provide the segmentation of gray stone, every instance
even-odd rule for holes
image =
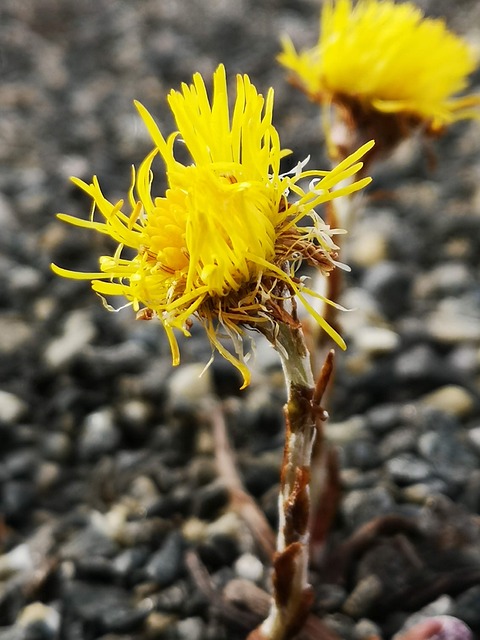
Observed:
[[[383,515],[392,509],[394,504],[392,496],[385,488],[379,486],[369,489],[355,490],[346,495],[341,505],[341,511],[349,527],[354,529],[375,517]]]
[[[379,465],[379,457],[377,448],[374,442],[365,438],[358,438],[343,445],[342,450],[343,466],[357,468],[363,471],[367,471],[373,469]]]
[[[416,447],[418,438],[418,434],[414,428],[407,426],[402,426],[395,429],[386,435],[378,446],[378,451],[380,458],[386,461],[400,454],[414,451]]]
[[[72,445],[70,437],[65,433],[57,431],[50,433],[46,433],[42,441],[42,452],[47,459],[58,462],[66,462],[72,451]]]
[[[465,342],[480,342],[480,324],[477,317],[466,315],[462,310],[462,304],[459,302],[450,306],[439,309],[430,315],[427,319],[427,328],[432,336],[444,344],[453,345]]]
[[[393,481],[401,485],[406,485],[421,482],[430,479],[434,473],[432,465],[413,454],[409,453],[403,453],[387,461],[385,467]]]
[[[432,297],[442,297],[450,295],[456,295],[460,292],[470,289],[475,281],[475,277],[469,268],[464,263],[458,262],[450,261],[447,263],[441,264],[428,271],[418,275],[415,284],[415,294],[421,298]]]
[[[115,450],[119,443],[120,439],[120,434],[114,422],[113,411],[109,408],[104,408],[88,415],[83,423],[78,443],[79,452],[82,458],[89,460],[94,460]]]
[[[467,442],[471,444],[476,452],[480,455],[480,426],[476,426],[468,430],[466,433]]]
[[[362,618],[356,623],[354,632],[355,636],[355,640],[372,640],[375,638],[382,638],[382,631],[380,627],[374,622],[366,618]]]
[[[376,433],[382,434],[389,431],[398,425],[402,419],[402,409],[401,405],[393,404],[383,404],[377,405],[368,411],[365,416],[369,428],[370,428]]]
[[[50,341],[45,350],[44,354],[45,360],[52,369],[59,369],[64,367],[75,357],[80,354],[85,347],[92,341],[96,333],[94,325],[92,324],[90,314],[83,310],[76,310],[67,317],[64,324],[62,335]]]
[[[461,442],[454,432],[437,432],[429,431],[419,436],[418,449],[421,454],[433,467],[437,475],[450,481],[460,483],[465,482],[478,465],[478,458],[470,449]]]
[[[440,359],[429,345],[421,344],[401,352],[395,360],[394,369],[398,377],[401,381],[414,382],[423,382],[426,380],[434,380],[438,377],[439,373],[443,375],[444,368]]]
[[[411,293],[412,276],[411,272],[402,265],[398,263],[384,261],[377,264],[368,270],[363,281],[363,285],[377,302],[387,318],[391,318],[404,315],[411,304],[410,291]]]
[[[183,538],[178,531],[174,531],[166,537],[159,550],[152,555],[145,567],[146,575],[156,583],[160,588],[164,588],[172,584],[175,580],[179,578],[183,570],[183,553],[184,545]]]
[[[205,625],[202,618],[196,616],[194,617],[186,618],[180,621],[176,625],[176,636],[178,640],[201,640],[204,636],[204,629]]]
[[[354,618],[362,617],[368,613],[372,606],[382,593],[385,587],[377,575],[372,574],[360,580],[355,586],[345,601],[342,608],[343,612]]]

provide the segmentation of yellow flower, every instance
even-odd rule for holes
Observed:
[[[96,176],[89,185],[73,177],[74,182],[94,200],[92,215],[88,221],[59,213],[61,220],[111,236],[119,245],[114,255],[100,257],[100,272],[76,273],[51,265],[56,274],[71,278],[92,280],[92,288],[101,296],[124,296],[142,319],[159,318],[168,336],[174,365],[179,363],[179,351],[174,329],[188,337],[193,315],[203,324],[213,347],[242,372],[245,387],[250,380],[242,343],[246,328],[274,327],[278,321],[295,322],[294,295],[342,347],[343,340],[308,303],[304,295],[312,293],[295,273],[302,260],[327,272],[335,266],[336,246],[331,237],[335,233],[325,225],[313,208],[335,197],[358,190],[370,182],[367,178],[339,188],[339,183],[355,175],[362,165],[359,159],[374,143],[366,145],[330,172],[296,170],[289,175],[280,175],[280,160],[290,152],[281,149],[278,133],[272,124],[273,90],[269,91],[266,99],[259,95],[247,76],[237,76],[237,96],[230,116],[225,69],[220,65],[213,76],[213,97],[210,103],[202,77],[195,73],[192,85],[183,84],[180,92],[172,90],[167,99],[179,129],[165,139],[147,110],[141,104],[135,104],[156,146],[133,175],[129,196],[130,212],[124,213],[124,201],[112,203],[103,196]],[[152,195],[152,162],[160,154],[166,167],[168,189],[162,197]],[[191,155],[192,163],[187,166],[175,158],[174,144],[178,137]],[[231,354],[220,341],[219,330],[233,340],[235,355]],[[310,178],[310,188],[305,191],[298,183],[303,178]],[[93,220],[94,209],[100,211],[103,221]],[[288,203],[289,194],[295,194],[295,202]],[[285,304],[293,305],[293,311],[287,312]],[[124,257],[124,248],[129,248],[129,257]]]
[[[286,39],[278,61],[293,73],[292,80],[298,84],[310,98],[324,104],[336,103],[364,113],[371,111],[387,114],[401,114],[408,117],[416,124],[423,123],[428,131],[433,132],[456,120],[479,116],[480,95],[454,97],[468,87],[468,77],[476,68],[477,60],[471,47],[463,40],[448,30],[443,20],[424,17],[420,9],[410,2],[396,4],[391,0],[359,0],[354,7],[351,0],[326,0],[321,15],[321,31],[317,46],[298,54],[290,40]]]

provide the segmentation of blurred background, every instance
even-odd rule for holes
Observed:
[[[182,367],[172,372],[168,344],[158,324],[136,322],[130,309],[108,314],[87,283],[60,279],[50,272],[50,261],[71,269],[95,271],[98,256],[112,249],[107,240],[56,221],[56,211],[87,217],[91,204],[68,179],[73,175],[88,181],[94,173],[111,201],[126,197],[132,170],[152,147],[132,100],[142,101],[166,135],[174,129],[165,96],[199,70],[207,81],[219,63],[224,62],[233,89],[235,73],[247,73],[261,93],[275,87],[275,122],[284,147],[294,150],[284,170],[310,155],[312,168],[327,168],[317,107],[289,86],[275,59],[285,32],[299,48],[315,44],[320,3],[313,0],[1,0],[0,19],[0,640],[183,638],[187,640],[242,638],[262,618],[248,600],[233,603],[227,587],[238,578],[268,591],[268,566],[248,528],[228,507],[228,494],[214,464],[215,445],[208,420],[198,414],[199,399],[210,393],[220,398],[245,484],[275,528],[278,473],[283,437],[283,384],[275,354],[260,344],[251,389],[240,395],[237,372],[217,358],[206,376],[197,378],[211,352],[200,330],[181,343]],[[377,166],[345,256],[354,271],[348,277],[342,302],[354,310],[342,317],[349,350],[339,356],[327,431],[338,455],[342,495],[325,564],[311,571],[316,593],[314,612],[344,639],[388,638],[418,616],[445,613],[459,616],[480,634],[480,391],[480,123],[455,124],[439,141],[408,141],[391,160]],[[480,5],[476,0],[452,1],[417,2],[429,15],[444,15],[450,26],[480,48]],[[355,547],[354,531],[373,520],[380,525],[371,547]],[[211,592],[198,582],[185,556],[192,549],[209,572]],[[155,185],[160,194],[164,186],[159,164]],[[398,519],[387,532],[382,528],[392,514]],[[479,72],[471,81],[479,92]],[[340,544],[353,544],[351,556]]]

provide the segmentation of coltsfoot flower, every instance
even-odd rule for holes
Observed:
[[[230,115],[225,69],[220,65],[213,76],[213,96],[210,102],[202,76],[195,74],[191,85],[182,84],[181,91],[170,91],[168,101],[178,129],[167,138],[163,136],[148,111],[140,104],[136,105],[155,145],[133,176],[127,213],[123,201],[111,203],[103,194],[95,176],[89,184],[73,177],[73,181],[93,199],[92,215],[88,221],[60,213],[61,220],[108,235],[119,244],[115,254],[99,258],[100,270],[92,273],[77,273],[52,265],[57,274],[71,278],[92,280],[92,289],[102,296],[124,296],[141,319],[157,318],[162,324],[169,339],[174,366],[180,359],[175,329],[188,336],[193,316],[202,323],[214,350],[218,351],[242,372],[245,387],[250,380],[243,345],[246,328],[272,330],[279,321],[296,322],[295,313],[286,309],[296,296],[337,343],[343,346],[343,340],[311,306],[305,296],[315,295],[295,273],[303,260],[326,274],[336,266],[337,248],[332,237],[338,230],[329,229],[314,208],[336,197],[362,189],[371,179],[351,180],[362,166],[360,159],[374,143],[367,144],[331,171],[304,171],[302,166],[287,176],[280,173],[280,161],[289,151],[281,149],[278,133],[272,124],[273,89],[263,99],[246,76],[237,76],[236,99]],[[152,162],[160,155],[165,165],[168,187],[163,196],[152,195]],[[187,165],[176,159],[174,149],[176,139],[183,142],[193,162]],[[220,338],[224,333],[233,341],[235,356],[226,349]],[[299,184],[305,177],[311,181],[306,191]],[[104,220],[94,221],[95,209]]]
[[[298,54],[289,38],[284,40],[283,50],[278,59],[291,73],[292,82],[298,86],[313,100],[325,105],[333,104],[345,110],[344,117],[352,119],[355,126],[370,130],[366,134],[376,138],[379,145],[386,144],[385,137],[393,138],[393,142],[414,127],[422,125],[428,133],[437,133],[454,121],[467,118],[479,117],[480,95],[459,96],[468,86],[468,76],[477,68],[477,57],[471,46],[448,29],[442,19],[425,18],[420,9],[410,2],[397,4],[392,0],[360,0],[354,5],[351,0],[325,0],[320,20],[320,36],[316,46]]]

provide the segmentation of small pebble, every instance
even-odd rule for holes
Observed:
[[[99,458],[103,455],[114,451],[118,445],[120,440],[120,434],[116,426],[111,408],[105,408],[92,413],[87,416],[81,428],[78,444],[79,452],[82,458],[88,460],[94,460]]]
[[[34,567],[32,555],[30,548],[27,544],[23,543],[0,556],[0,578],[5,578],[14,573],[26,571],[31,571]]]
[[[425,620],[437,616],[449,616],[453,614],[454,608],[454,602],[453,598],[447,595],[442,595],[418,611],[410,615],[405,622],[402,629],[395,637],[399,640],[402,631],[404,631]]]
[[[425,406],[434,409],[445,412],[456,417],[461,418],[467,417],[473,410],[475,405],[475,401],[471,393],[464,388],[457,385],[448,385],[439,388],[423,396],[420,400]]]
[[[179,621],[176,625],[176,638],[179,640],[201,640],[204,636],[204,629],[205,625],[201,617],[190,617]]]
[[[382,637],[382,630],[379,625],[372,621],[366,618],[362,618],[356,623],[354,632],[355,640],[380,640]]]
[[[79,355],[86,346],[91,343],[96,333],[95,328],[91,321],[91,315],[87,312],[82,310],[78,310],[70,313],[66,318],[64,325],[63,334],[59,337],[52,340],[47,345],[44,354],[46,363],[54,370],[59,369],[67,365],[75,356]]]
[[[177,530],[168,535],[158,550],[152,554],[145,568],[146,575],[151,579],[155,581],[159,588],[164,588],[170,585],[179,578],[184,569],[183,560],[184,543],[183,538]]]
[[[473,447],[476,452],[480,455],[480,426],[476,426],[466,432],[466,436],[467,440]]]
[[[441,479],[435,478],[427,482],[412,484],[407,486],[402,489],[402,494],[408,502],[421,505],[426,503],[428,499],[437,494],[449,494],[449,488],[447,483]]]
[[[28,410],[27,404],[24,401],[14,394],[0,389],[0,422],[7,424],[16,424],[25,416]]]
[[[428,431],[420,435],[418,442],[418,450],[426,461],[433,465],[437,475],[454,483],[462,483],[466,481],[471,473],[477,468],[478,462],[478,458],[456,435],[454,431],[440,432]]]
[[[50,638],[53,640],[57,637],[58,632],[60,628],[61,618],[60,614],[57,609],[37,601],[26,606],[19,614],[17,620],[17,626],[25,628],[30,628],[34,627],[37,632],[42,631],[42,638]]]
[[[354,232],[352,245],[348,247],[348,261],[358,267],[371,267],[384,260],[388,257],[388,248],[385,235],[382,231],[377,231],[371,228]]]
[[[263,576],[264,570],[263,564],[257,557],[250,553],[245,553],[238,557],[234,564],[234,570],[239,578],[243,578],[251,582],[259,583]]]
[[[367,425],[365,417],[359,415],[355,415],[342,422],[337,422],[337,423],[328,421],[325,425],[325,431],[327,439],[331,442],[340,445],[368,435],[366,428]]]
[[[369,489],[361,489],[352,491],[346,495],[341,505],[341,510],[347,524],[351,529],[355,529],[371,519],[389,512],[393,506],[393,498],[385,488],[380,486]]]
[[[411,292],[412,276],[411,272],[400,263],[386,261],[382,261],[368,270],[363,280],[363,285],[365,288],[376,301],[387,318],[392,318],[404,315],[409,309],[411,302]]]
[[[453,345],[466,342],[480,342],[480,323],[476,317],[471,317],[462,313],[462,306],[459,302],[457,305],[458,309],[446,309],[438,310],[431,315],[427,320],[427,327],[430,333],[434,338],[447,345]]]
[[[453,608],[453,615],[459,618],[472,628],[477,634],[480,633],[480,585],[477,584],[471,587],[458,596],[455,601]]]
[[[372,356],[389,353],[397,349],[400,343],[400,338],[398,334],[392,330],[384,327],[366,326],[358,330],[354,335],[354,342],[356,347],[361,350]]]
[[[213,385],[211,373],[209,369],[205,370],[205,365],[195,363],[193,364],[182,365],[173,371],[168,380],[168,392],[169,402],[173,410],[191,406],[197,406],[198,402],[209,396],[213,391]]]
[[[432,465],[413,454],[409,453],[405,453],[396,456],[386,461],[385,468],[393,481],[401,485],[406,485],[421,482],[430,479],[434,472]]]

